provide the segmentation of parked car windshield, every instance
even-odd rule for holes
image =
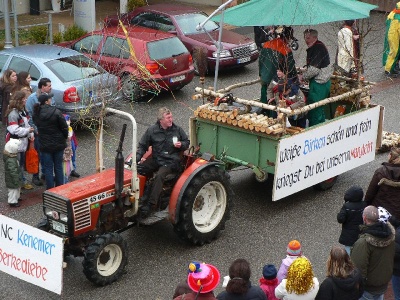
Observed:
[[[204,21],[207,17],[206,15],[199,13],[194,13],[192,14],[187,14],[176,16],[175,17],[176,21],[184,34],[186,35],[200,33],[203,31],[198,31],[196,30],[196,26]],[[216,23],[210,20],[204,25],[204,28],[208,31],[212,31],[218,29],[219,27]]]
[[[177,37],[167,38],[168,39],[159,40],[147,43],[148,52],[151,59],[154,60],[158,60],[177,56],[188,52],[187,48],[184,45]]]
[[[93,77],[100,74],[107,73],[104,69],[98,65],[93,61],[83,55],[77,55],[75,56],[65,57],[47,62],[44,64],[63,82],[69,82],[83,79],[89,77]]]

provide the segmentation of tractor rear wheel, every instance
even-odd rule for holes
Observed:
[[[209,243],[218,236],[220,231],[224,229],[226,220],[230,218],[230,210],[232,205],[231,200],[231,193],[228,173],[221,169],[213,166],[205,169],[195,176],[188,185],[181,200],[178,223],[174,225],[174,229],[181,238],[195,245],[202,245],[205,243]]]
[[[124,270],[128,262],[128,255],[127,244],[119,234],[115,233],[107,233],[96,238],[95,242],[94,242],[88,246],[84,254],[83,267],[83,271],[88,280],[100,286],[108,285],[117,280],[124,274]]]
[[[328,179],[313,186],[315,190],[323,191],[327,190],[333,187],[336,182],[338,178],[338,176],[334,176],[334,177]]]

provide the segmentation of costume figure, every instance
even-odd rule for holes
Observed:
[[[273,39],[264,43],[259,55],[259,74],[261,81],[261,97],[260,99],[262,103],[268,103],[267,94],[267,89],[273,79],[276,75],[278,69],[284,73],[287,79],[291,79],[295,80],[297,77],[297,73],[292,50],[288,45],[288,40],[293,37],[293,29],[290,27],[279,27],[276,31],[276,37]]]
[[[399,59],[400,27],[400,2],[397,2],[395,9],[390,12],[387,18],[386,23],[386,31],[384,45],[383,59],[382,61],[385,68],[385,74],[391,76],[399,76],[399,71],[396,67],[397,62]]]

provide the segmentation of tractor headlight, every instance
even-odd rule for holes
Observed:
[[[229,50],[221,50],[220,53],[220,58],[224,58],[232,56],[231,55],[231,54]],[[216,58],[217,58],[218,54],[218,51],[214,51],[216,52],[213,52],[213,57]]]
[[[45,215],[51,218],[56,220],[60,220],[64,222],[67,222],[68,220],[68,218],[66,214],[62,213],[58,213],[57,211],[49,209],[50,208],[45,208]]]
[[[60,220],[67,223],[68,222],[68,218],[66,214],[60,213]]]

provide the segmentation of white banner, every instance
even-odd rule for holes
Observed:
[[[63,239],[53,235],[28,225],[2,215],[0,215],[0,271],[4,272],[58,294],[61,295],[62,287],[63,261]]]
[[[291,137],[280,140],[277,155],[273,191],[273,201],[278,200],[364,164],[374,160],[375,156],[376,142],[379,119],[380,106],[376,106],[367,110],[344,117],[313,129]]]

